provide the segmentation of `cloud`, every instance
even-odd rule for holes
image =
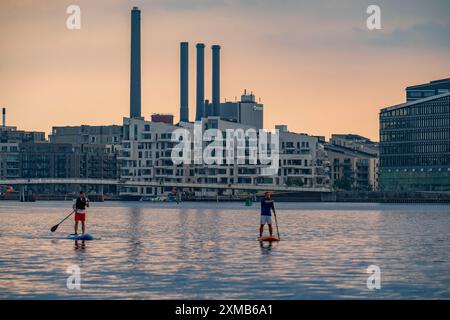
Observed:
[[[178,0],[158,0],[151,3],[152,7],[159,7],[171,11],[197,11],[201,10],[222,9],[226,8],[231,5],[233,1],[227,0],[186,0],[182,1]]]
[[[419,23],[408,27],[396,28],[390,31],[371,31],[360,29],[354,29],[361,40],[373,45],[383,47],[393,47],[436,48],[450,48],[450,24],[442,24],[430,21],[429,22]]]

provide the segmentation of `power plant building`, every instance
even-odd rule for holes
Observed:
[[[253,93],[249,94],[245,93],[241,96],[241,100],[238,102],[227,102],[221,103],[219,113],[221,119],[225,121],[229,121],[238,123],[258,129],[263,129],[263,112],[264,108],[263,104],[256,102]]]

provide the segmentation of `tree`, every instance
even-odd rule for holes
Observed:
[[[339,190],[344,190],[349,191],[352,189],[352,185],[351,181],[347,178],[346,177],[342,177],[342,178],[335,180],[334,185],[334,189]]]
[[[299,177],[288,177],[286,180],[286,185],[289,186],[296,186],[300,187],[304,185],[303,179]]]

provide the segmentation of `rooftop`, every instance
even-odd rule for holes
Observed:
[[[432,96],[425,98],[412,101],[396,105],[389,107],[384,108],[380,110],[380,113],[384,112],[389,111],[395,110],[403,107],[407,107],[412,105],[419,104],[425,102],[430,101],[441,98],[445,97],[450,96],[450,92]]]
[[[412,89],[418,89],[422,87],[425,87],[431,85],[441,84],[449,82],[450,84],[450,78],[446,78],[444,79],[434,80],[429,82],[429,83],[422,84],[410,86],[406,88],[407,90]]]
[[[358,150],[346,147],[334,145],[325,142],[324,146],[326,150],[334,151],[335,152],[345,154],[350,154],[356,156],[362,156],[370,158],[377,158],[377,156],[373,154]]]

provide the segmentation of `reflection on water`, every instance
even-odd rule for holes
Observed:
[[[270,254],[271,251],[273,246],[273,242],[260,242],[261,253],[264,254]]]
[[[42,202],[32,203],[0,202],[0,298],[78,299],[83,298],[110,298],[151,299],[182,298],[194,299],[219,298],[265,299],[402,298],[450,298],[450,215],[448,206],[430,205],[328,204],[277,203],[278,220],[282,242],[257,242],[259,219],[257,206],[247,207],[240,203],[184,203],[180,204],[128,203],[93,203],[88,214],[88,231],[101,240],[91,241],[72,241],[65,238],[74,229],[71,221],[64,222],[54,234],[48,229],[62,218],[70,202]],[[382,269],[382,290],[370,292],[366,287],[366,267],[375,264]],[[66,288],[67,267],[75,264],[81,268],[81,290],[70,290]]]

